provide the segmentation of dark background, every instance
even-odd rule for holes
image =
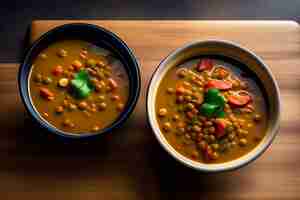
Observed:
[[[128,1],[122,0],[83,0],[79,1],[73,0],[58,1],[54,0],[22,0],[18,1],[6,0],[2,0],[0,6],[0,62],[15,62],[20,60],[20,56],[22,52],[24,39],[26,31],[33,19],[127,19],[220,19],[254,19],[293,20],[300,21],[300,0],[205,0],[188,0],[184,1],[180,0],[150,0],[146,1],[138,0],[132,0]]]

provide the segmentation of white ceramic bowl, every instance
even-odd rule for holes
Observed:
[[[150,125],[157,139],[163,148],[172,156],[177,160],[187,166],[200,171],[207,172],[218,172],[236,169],[249,163],[261,155],[268,147],[272,142],[279,128],[280,114],[280,95],[278,86],[269,68],[260,58],[250,51],[234,43],[228,41],[214,40],[207,40],[203,41],[198,41],[190,43],[177,49],[164,59],[159,65],[153,75],[148,88],[147,101],[147,112]],[[238,61],[244,64],[260,79],[266,92],[266,98],[268,102],[269,110],[269,117],[266,136],[263,139],[251,152],[235,160],[218,164],[207,164],[194,161],[186,157],[179,153],[170,145],[161,132],[158,124],[155,109],[156,96],[158,87],[166,72],[171,68],[176,66],[186,60],[193,57],[203,55],[219,55],[229,57]]]

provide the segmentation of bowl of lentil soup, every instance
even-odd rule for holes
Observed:
[[[147,100],[147,112],[150,125],[161,146],[174,158],[187,166],[203,172],[217,172],[235,169],[245,165],[254,160],[265,151],[272,142],[279,128],[280,112],[280,106],[279,89],[275,80],[266,64],[252,52],[231,42],[216,40],[208,40],[190,43],[174,51],[160,63],[153,75],[148,89]]]
[[[100,27],[89,24],[78,23],[74,24],[67,24],[53,29],[41,36],[31,47],[27,52],[19,71],[19,89],[25,107],[33,120],[49,131],[58,135],[69,138],[90,138],[110,132],[122,125],[132,112],[137,102],[140,90],[140,76],[139,67],[136,59],[132,52],[124,42],[117,36],[111,32]]]

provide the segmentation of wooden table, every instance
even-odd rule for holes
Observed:
[[[141,96],[138,104],[130,119],[122,129],[112,135],[92,144],[64,144],[39,136],[47,134],[38,128],[28,119],[18,94],[16,79],[18,64],[0,64],[0,99],[2,104],[0,108],[0,123],[2,130],[0,134],[0,189],[1,199],[104,199],[239,199],[281,199],[300,199],[300,193],[300,123],[300,28],[296,23],[289,21],[224,21],[88,21],[102,26],[116,33],[131,47],[141,63],[142,80],[143,80]],[[165,56],[173,50],[190,41],[210,38],[232,40],[250,49],[263,58],[270,67],[280,86],[283,108],[280,132],[271,147],[257,160],[244,168],[231,172],[216,174],[202,174],[179,164],[174,160],[159,146],[146,121],[145,106],[145,90],[150,76],[154,69]],[[71,21],[35,21],[32,25],[32,40],[36,39],[40,34],[53,27]]]

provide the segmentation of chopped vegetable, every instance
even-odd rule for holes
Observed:
[[[89,75],[88,74],[85,70],[81,70],[81,71],[76,74],[75,73],[75,77],[72,81],[71,79],[71,85],[73,90],[75,94],[78,98],[85,98],[90,95],[90,93],[94,90],[94,86],[91,84]]]
[[[202,59],[198,62],[197,66],[197,70],[201,72],[202,71],[207,70],[211,70],[213,67],[213,61],[210,59]]]
[[[211,80],[209,81],[208,81],[206,85],[205,84],[206,89],[215,88],[221,90],[228,90],[232,88],[232,83],[228,82],[230,81],[215,80]]]
[[[185,93],[185,88],[183,86],[179,85],[177,85],[176,88],[176,95],[181,95]]]
[[[249,103],[252,99],[250,95],[244,94],[243,95],[239,94],[235,94],[228,96],[228,102],[232,105],[237,107],[241,107]]]
[[[223,110],[225,105],[225,98],[221,95],[219,90],[217,89],[209,89],[206,94],[204,103],[201,105],[200,109],[200,113],[207,117],[211,117],[215,116],[220,117],[224,117],[225,114]]]
[[[206,103],[202,104],[202,105],[200,109],[201,114],[202,114],[208,117],[212,117],[215,112],[218,108],[218,105],[211,104],[207,103]]]
[[[40,89],[40,93],[41,97],[46,98],[44,99],[51,101],[52,99],[53,101],[55,97],[53,92],[51,92],[48,88],[42,87]]]
[[[205,101],[210,103],[213,104],[221,106],[219,107],[224,107],[225,105],[225,101],[224,97],[223,97],[218,89],[209,89],[206,94],[205,97]]]
[[[226,133],[227,122],[223,119],[216,119],[215,124],[216,128],[215,135],[218,139],[219,138],[225,135]]]
[[[55,76],[59,76],[63,74],[64,70],[62,66],[60,65],[58,65],[52,70],[52,74]]]

